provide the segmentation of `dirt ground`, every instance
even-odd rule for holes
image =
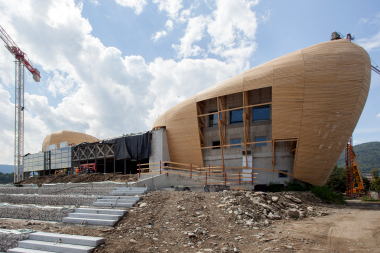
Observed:
[[[39,187],[43,184],[56,183],[75,183],[100,182],[105,181],[126,182],[137,181],[138,174],[124,175],[110,173],[106,174],[98,173],[92,173],[90,174],[74,174],[70,175],[66,174],[58,174],[31,178],[21,181],[20,184],[37,184]]]
[[[76,225],[66,225],[59,223],[8,219],[0,219],[0,226],[9,229],[16,229],[25,228],[49,232],[105,237],[106,243],[98,247],[94,252],[232,252],[376,252],[380,252],[380,205],[376,203],[362,203],[358,201],[350,201],[348,205],[342,206],[337,206],[315,201],[307,195],[299,195],[305,207],[315,210],[312,215],[308,215],[304,218],[293,219],[284,216],[281,220],[269,220],[264,217],[258,218],[253,226],[248,226],[239,222],[235,215],[223,208],[223,193],[165,192],[158,191],[146,194],[143,200],[132,208],[114,228]]]

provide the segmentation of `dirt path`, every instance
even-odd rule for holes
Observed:
[[[380,252],[380,204],[376,203],[363,203],[359,201],[349,201],[349,205],[345,207],[330,209],[330,215],[323,217],[295,222],[287,225],[292,225],[287,228],[282,227],[284,233],[291,232],[292,236],[300,239],[314,241],[313,246],[306,244],[300,250],[315,252],[325,251],[330,252]]]

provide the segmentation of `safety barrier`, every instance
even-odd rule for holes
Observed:
[[[237,183],[240,185],[244,183],[249,183],[252,185],[258,181],[254,181],[255,175],[259,174],[252,171],[256,168],[241,166],[243,167],[233,167],[217,166],[209,165],[206,167],[202,167],[191,164],[187,164],[169,161],[161,162],[140,164],[138,165],[139,177],[140,178],[142,173],[145,174],[165,174],[169,177],[169,174],[175,174],[180,175],[187,176],[191,179],[195,176],[198,180],[202,180],[205,182],[200,185],[217,184],[224,184],[224,185]],[[248,169],[253,170],[250,172],[243,172],[242,169]],[[230,172],[234,170],[240,170],[236,172]],[[148,167],[142,167],[144,166],[150,166]]]

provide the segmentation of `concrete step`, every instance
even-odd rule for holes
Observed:
[[[119,190],[133,190],[131,191],[135,190],[140,191],[145,191],[145,192],[149,189],[145,187],[118,187],[114,189]]]
[[[93,206],[110,207],[131,207],[135,204],[133,203],[118,203],[102,202],[93,202]]]
[[[122,196],[139,195],[143,194],[142,192],[138,192],[126,191],[112,191],[110,194],[110,195],[115,196]]]
[[[91,219],[111,220],[115,220],[117,221],[122,217],[121,215],[117,215],[101,214],[97,214],[83,213],[79,213],[73,212],[75,213],[70,213],[68,217],[73,218]]]
[[[126,210],[105,209],[101,209],[85,208],[84,208],[75,208],[75,213],[84,213],[101,214],[118,215],[124,216],[123,215],[128,211]]]
[[[86,225],[90,225],[107,226],[113,226],[119,221],[115,220],[111,220],[95,219],[79,218],[66,217],[62,218],[62,220],[63,223],[70,223]]]
[[[100,199],[125,199],[137,201],[141,199],[141,197],[137,196],[100,196]]]
[[[33,249],[19,248],[12,248],[14,249],[9,249],[5,252],[9,253],[7,252],[14,253],[55,253],[51,251],[31,250]]]
[[[105,239],[100,237],[83,236],[75,235],[62,234],[54,233],[37,232],[29,234],[29,239],[32,240],[51,242],[55,242],[60,241],[60,243],[71,244],[78,245],[95,247],[105,242]]]
[[[97,202],[103,202],[107,203],[105,202],[114,203],[131,203],[133,204],[137,202],[137,200],[121,199],[98,199]]]
[[[61,243],[49,242],[33,240],[22,240],[24,241],[19,241],[18,244],[19,248],[23,248],[27,249],[36,250],[49,251],[63,253],[69,252],[72,253],[91,253],[94,249],[94,247],[78,245],[69,244]]]

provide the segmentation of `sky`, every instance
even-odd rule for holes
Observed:
[[[330,40],[331,32],[338,31],[345,35],[351,32],[355,37],[354,42],[366,48],[375,66],[380,63],[380,0],[340,0],[290,0],[286,1],[240,0],[57,0],[0,0],[0,25],[29,57],[42,76],[40,83],[34,82],[30,73],[26,69],[25,88],[25,153],[35,153],[41,150],[44,137],[52,132],[64,129],[87,133],[101,139],[150,130],[154,121],[160,114],[189,97],[215,84],[268,61],[306,47]],[[14,58],[4,47],[0,48],[0,164],[13,164],[14,148]],[[353,136],[354,144],[380,140],[380,77],[373,72],[371,86],[367,102]]]

